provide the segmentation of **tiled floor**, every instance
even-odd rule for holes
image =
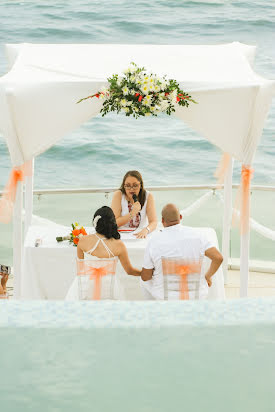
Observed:
[[[275,296],[275,273],[270,273],[250,272],[250,275],[248,287],[248,297],[254,297]],[[229,271],[228,281],[225,287],[226,298],[231,299],[239,298],[240,276],[240,272],[236,270],[232,271]]]
[[[275,296],[275,273],[270,273],[250,272],[249,286],[248,291],[248,297],[261,297],[268,296],[266,297]],[[228,281],[225,287],[226,299],[238,299],[239,297],[240,276],[240,272],[236,270],[230,270],[228,273]],[[13,297],[13,277],[10,277],[7,286],[9,297]],[[133,300],[139,300],[140,296],[135,299],[133,295]]]

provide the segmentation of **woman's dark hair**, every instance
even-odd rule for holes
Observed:
[[[113,238],[116,239],[120,239],[120,234],[119,234],[115,216],[112,209],[108,206],[104,206],[100,208],[95,212],[93,220],[97,217],[95,216],[100,216],[102,217],[98,220],[95,228],[97,233],[104,235],[107,239]]]
[[[146,191],[144,188],[143,180],[141,175],[138,171],[134,170],[130,171],[128,171],[123,178],[122,184],[121,185],[119,189],[125,196],[126,194],[126,192],[124,186],[126,180],[128,176],[135,177],[140,183],[140,190],[138,196],[138,200],[141,205],[141,209],[143,207],[146,199]]]

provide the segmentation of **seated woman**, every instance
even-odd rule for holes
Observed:
[[[145,190],[142,177],[139,172],[134,170],[135,171],[128,171],[124,177],[120,189],[115,192],[114,193],[111,206],[113,210],[119,230],[134,230],[140,227],[141,231],[134,235],[138,238],[144,238],[157,227],[157,217],[155,207],[154,197],[150,192]]]
[[[141,270],[136,269],[131,265],[125,244],[120,239],[120,235],[117,230],[117,226],[114,214],[111,208],[107,206],[103,206],[95,212],[93,222],[97,233],[81,237],[77,246],[77,255],[79,259],[84,259],[85,254],[99,258],[105,258],[118,257],[125,271],[128,275],[137,276],[141,276]]]

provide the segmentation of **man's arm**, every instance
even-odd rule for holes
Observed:
[[[151,279],[152,279],[154,269],[145,269],[143,266],[141,273],[141,277],[143,281],[147,281]]]
[[[223,261],[223,257],[219,251],[214,247],[211,247],[205,251],[205,256],[207,256],[210,260],[211,258],[211,263],[210,267],[206,273],[205,276],[205,278],[207,282],[209,287],[211,287],[212,283],[211,277],[214,275],[219,268]]]

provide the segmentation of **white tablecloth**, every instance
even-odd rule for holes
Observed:
[[[33,225],[29,228],[24,245],[23,268],[21,282],[21,299],[39,299],[64,300],[76,276],[76,248],[67,241],[56,243],[56,236],[67,236],[71,229],[58,225],[51,225],[50,227]],[[143,300],[143,295],[140,289],[140,282],[139,277],[130,276],[125,273],[119,261],[116,276],[117,280],[116,295],[116,299],[129,300]],[[144,251],[148,238],[140,240],[124,240],[127,248],[132,265],[138,268],[142,267]],[[214,276],[212,286],[209,290],[208,299],[213,300],[225,298],[222,268],[220,268]],[[218,243],[216,234],[214,230],[210,228],[198,228],[198,230],[214,241],[218,248]],[[203,270],[206,271],[210,264],[210,260],[205,257],[203,264]],[[43,241],[39,247],[35,247],[35,241],[38,237]],[[71,296],[77,296],[75,289],[71,288]]]

